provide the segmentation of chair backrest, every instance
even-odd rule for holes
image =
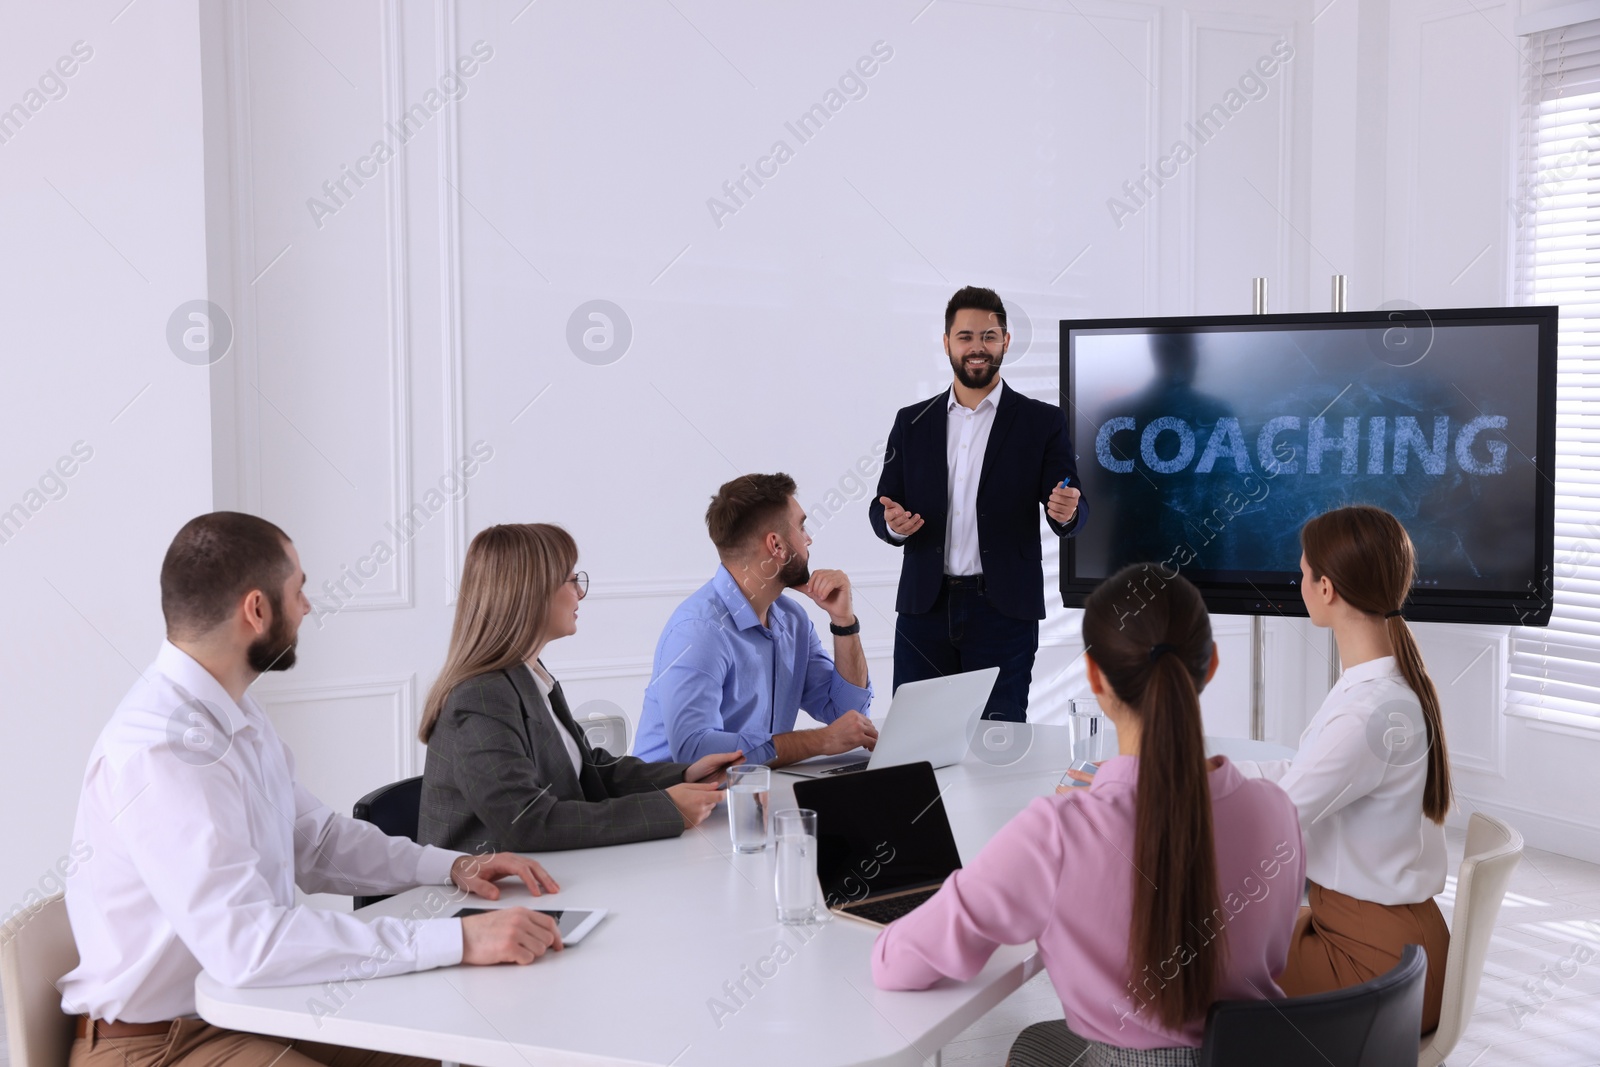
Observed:
[[[74,1019],[63,1013],[57,981],[78,965],[79,959],[62,894],[56,894],[0,926],[0,994],[4,1000],[10,1067],[64,1067],[73,1041]]]
[[[1200,1057],[1201,1067],[1253,1067],[1262,1064],[1327,1064],[1331,1067],[1415,1067],[1414,1040],[1420,1030],[1427,953],[1418,945],[1407,945],[1396,968],[1365,983],[1335,991],[1290,999],[1221,1001],[1210,1007]]]
[[[1445,968],[1440,1017],[1437,1029],[1422,1038],[1419,1063],[1427,1067],[1441,1063],[1455,1047],[1473,1013],[1492,933],[1511,875],[1523,851],[1523,835],[1502,821],[1477,811],[1470,817],[1463,858],[1457,878],[1450,944]]]
[[[416,842],[418,831],[422,776],[417,776],[384,786],[370,792],[356,801],[353,807],[354,818],[372,823],[389,836],[402,836]],[[357,896],[353,898],[355,908],[360,908],[387,898],[388,894],[375,896]]]
[[[357,819],[373,823],[390,836],[402,836],[416,842],[418,830],[422,777],[416,776],[375,789],[356,801],[353,807],[353,816]]]

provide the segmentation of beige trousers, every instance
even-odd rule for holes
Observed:
[[[178,1019],[167,1033],[133,1038],[92,1037],[75,1039],[71,1049],[68,1067],[216,1067],[225,1063],[230,1067],[437,1067],[437,1061],[427,1061],[407,1056],[301,1041],[294,1041],[221,1029],[199,1020]]]

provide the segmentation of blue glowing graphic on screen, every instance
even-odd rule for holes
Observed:
[[[1283,582],[1298,575],[1300,525],[1315,514],[1350,503],[1371,503],[1392,511],[1406,526],[1418,550],[1420,587],[1520,592],[1537,564],[1528,526],[1536,510],[1537,324],[1462,323],[1420,327],[1195,327],[1159,332],[1147,327],[1073,331],[1071,347],[1071,416],[1083,491],[1093,503],[1093,520],[1076,540],[1074,578],[1102,578],[1129,562],[1163,562],[1197,577]]]

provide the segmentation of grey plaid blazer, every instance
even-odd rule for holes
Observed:
[[[418,842],[466,852],[503,851],[526,852],[604,846],[681,835],[683,818],[663,789],[683,781],[687,764],[647,762],[591,748],[574,722],[558,682],[551,693],[551,704],[562,726],[574,735],[583,761],[577,774],[529,669],[524,665],[467,679],[451,691],[428,743],[419,814]]]

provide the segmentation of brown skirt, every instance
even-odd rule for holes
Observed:
[[[1438,1026],[1450,932],[1434,899],[1407,905],[1383,905],[1357,899],[1309,882],[1309,907],[1301,907],[1284,972],[1277,981],[1287,996],[1300,996],[1340,989],[1372,979],[1396,967],[1405,944],[1420,944],[1428,954],[1421,1031],[1424,1035]]]

